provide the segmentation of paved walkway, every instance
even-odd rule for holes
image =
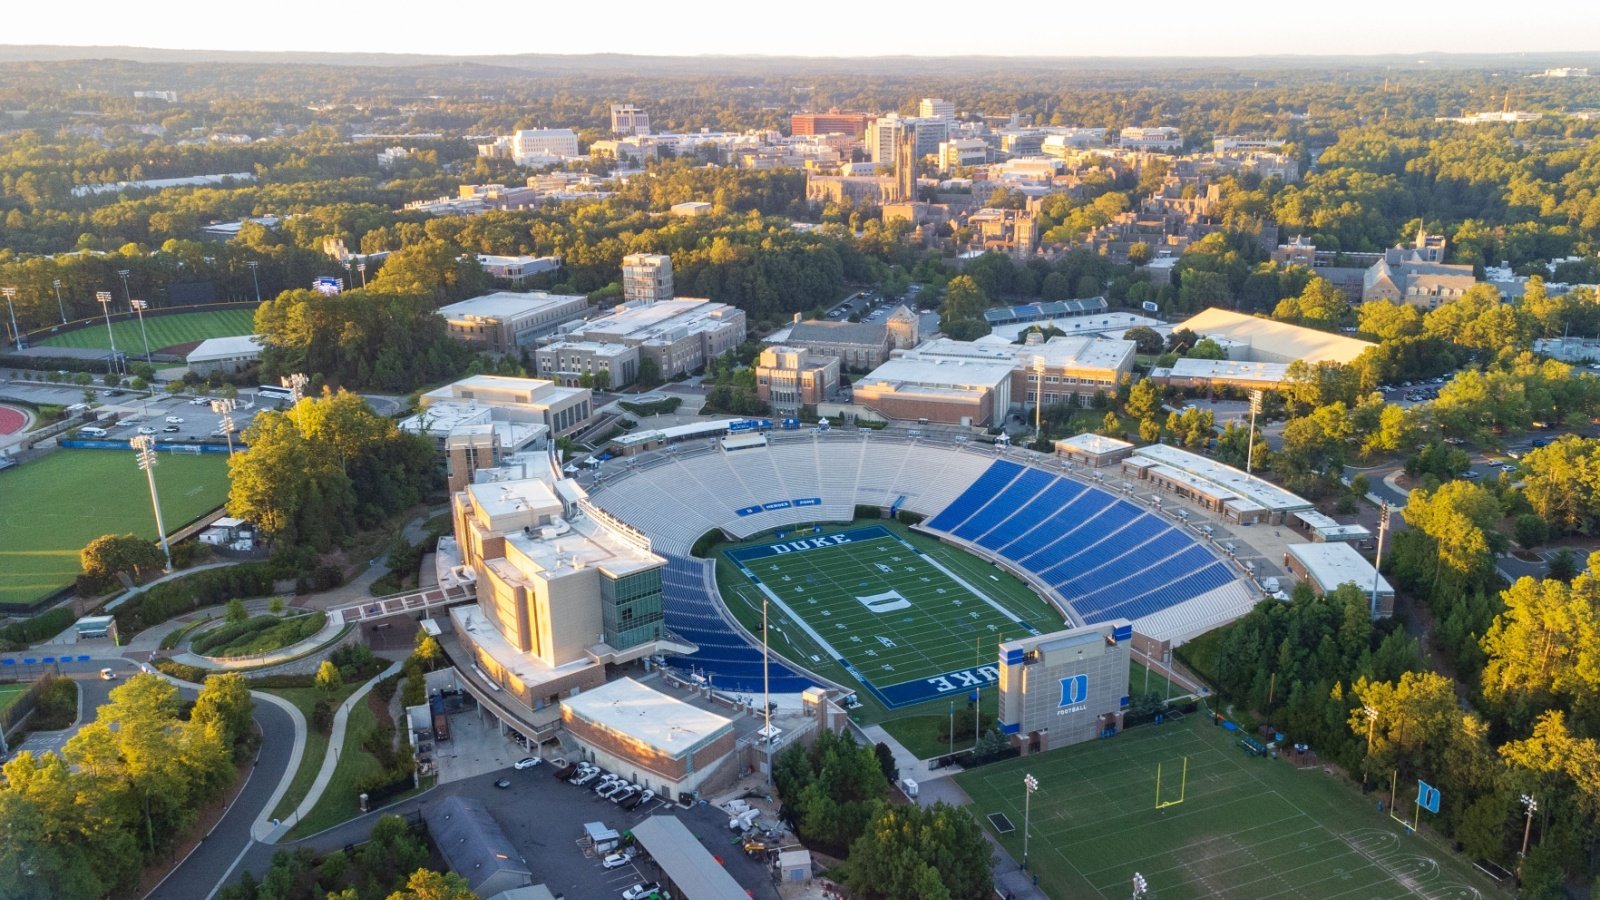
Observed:
[[[169,658],[176,662],[212,671],[257,670],[293,661],[316,650],[334,639],[345,627],[338,617],[329,615],[321,629],[309,637],[294,644],[267,653],[228,659],[206,657],[186,650],[172,654]]]
[[[350,712],[357,702],[361,702],[377,682],[400,671],[403,665],[402,661],[396,661],[378,675],[371,679],[344,701],[336,712],[328,745],[334,751],[325,756],[317,776],[304,798],[286,822],[276,823],[269,817],[282,795],[282,790],[265,806],[252,829],[252,837],[266,843],[275,843],[314,808],[331,781],[338,764],[339,752],[343,745]],[[297,758],[292,764],[282,786],[285,791],[300,763]],[[297,743],[303,746],[302,735],[297,735]]]
[[[107,603],[104,608],[107,612],[114,611],[130,599],[146,591],[155,585],[203,571],[239,564],[245,560],[221,560],[215,562],[207,563],[170,573],[127,591]]]

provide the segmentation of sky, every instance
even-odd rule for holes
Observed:
[[[769,0],[608,0],[599,3],[423,4],[413,0],[323,2],[276,0],[263,4],[166,0],[130,6],[127,0],[75,0],[69,7],[29,2],[6,12],[0,43],[222,50],[426,53],[457,55],[625,53],[646,55],[947,56],[1211,56],[1540,52],[1600,52],[1600,5],[1591,0],[1520,0],[1513,4],[1476,0],[1459,3],[1395,3],[1390,0],[1344,0],[1340,2],[1149,0],[1140,3],[1019,1],[989,5],[949,0],[902,0],[846,4],[773,2]]]

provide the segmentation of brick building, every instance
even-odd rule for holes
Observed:
[[[737,739],[733,721],[628,678],[621,678],[561,701],[563,725],[580,746],[585,757],[605,769],[672,799],[687,798],[718,773],[736,749]]]

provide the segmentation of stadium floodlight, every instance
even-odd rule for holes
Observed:
[[[227,440],[229,456],[233,455],[234,451],[232,440],[232,436],[235,426],[231,413],[236,408],[237,400],[218,398],[210,401],[210,409],[220,417],[219,426]]]
[[[1135,872],[1132,881],[1132,900],[1140,900],[1145,896],[1148,891],[1148,884],[1146,879],[1141,873]]]
[[[1249,392],[1249,406],[1251,417],[1249,432],[1247,436],[1247,463],[1246,474],[1250,475],[1253,465],[1253,453],[1256,431],[1256,418],[1261,410],[1263,399],[1263,391],[1259,389],[1254,389]]]
[[[109,307],[112,300],[112,294],[108,291],[98,291],[95,298],[102,306],[106,322],[110,344],[110,360],[108,364],[108,374],[115,374],[115,370],[118,353],[115,345],[114,332],[109,315]]]
[[[130,446],[136,451],[138,467],[147,474],[154,515],[163,552],[166,560],[164,571],[170,573],[172,569],[170,549],[163,523],[157,488],[153,473],[158,462],[155,447],[156,442],[152,435],[135,435],[130,441]]]
[[[251,272],[255,289],[256,302],[261,303],[261,296],[258,273],[259,261],[252,260],[245,263]]]
[[[130,300],[130,304],[137,314],[140,326],[142,341],[144,346],[147,365],[153,365],[146,331],[143,320],[143,311],[147,308],[148,304],[145,300]]]
[[[356,268],[361,277],[362,287],[366,288],[367,284],[365,276],[367,268],[367,263],[363,261],[357,263]]]
[[[64,309],[64,303],[62,299],[61,291],[62,283],[61,279],[57,278],[52,281],[53,286],[58,300],[58,308],[61,318],[62,324],[67,324],[67,318]]]
[[[1025,792],[1024,842],[1022,868],[1026,871],[1028,867],[1028,860],[1029,836],[1031,813],[1031,797],[1037,790],[1039,786],[1037,779],[1030,774],[1025,774],[1023,781]]]
[[[290,390],[290,407],[297,405],[304,397],[304,392],[310,380],[304,373],[294,373],[280,378],[280,385]]]
[[[1519,853],[1518,874],[1519,880],[1521,875],[1522,863],[1526,858],[1531,831],[1531,824],[1532,816],[1538,809],[1537,799],[1528,794],[1521,794],[1520,801],[1525,811],[1525,831],[1521,849]]]
[[[11,328],[17,351],[23,350],[22,336],[17,323],[13,303],[17,293],[16,288],[12,287],[0,288],[0,294],[6,301],[10,316]]]
[[[121,279],[124,287],[125,299],[131,310],[132,304],[131,297],[131,293],[129,289],[128,276],[132,273],[127,269],[116,270],[117,274]]]
[[[1374,564],[1374,576],[1371,597],[1370,618],[1376,619],[1378,615],[1378,597],[1381,561],[1385,536],[1390,523],[1390,515],[1391,507],[1387,500],[1381,504],[1380,511],[1376,558]]]

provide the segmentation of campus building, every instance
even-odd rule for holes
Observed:
[[[815,355],[804,347],[773,346],[762,351],[755,367],[757,393],[760,400],[770,405],[777,415],[792,415],[803,409],[813,409],[830,398],[840,385],[840,366],[838,358]]]
[[[672,299],[674,294],[673,274],[670,255],[637,253],[624,256],[622,265],[624,302],[653,302]]]
[[[1360,553],[1350,543],[1342,541],[1324,541],[1307,544],[1291,544],[1286,547],[1283,561],[1286,568],[1294,575],[1305,580],[1320,594],[1325,594],[1346,583],[1353,584],[1370,596],[1375,588],[1377,595],[1376,617],[1387,618],[1393,615],[1394,589]]]
[[[1299,360],[1314,364],[1325,361],[1348,364],[1376,344],[1354,338],[1217,308],[1209,308],[1175,326],[1174,330],[1190,330],[1202,339],[1209,338],[1220,345],[1230,360],[1287,364]]]
[[[614,390],[632,383],[638,377],[639,349],[633,346],[592,341],[558,341],[536,349],[534,354],[536,370],[539,375],[565,386],[578,386],[586,379],[590,387],[602,390]]]
[[[235,375],[260,361],[263,348],[258,335],[243,335],[226,337],[210,338],[203,341],[190,351],[185,360],[190,371],[203,378],[214,374]]]
[[[593,415],[592,393],[587,389],[562,387],[546,380],[477,374],[423,394],[419,398],[421,409],[418,418],[445,415],[445,407],[490,408],[498,411],[495,418],[543,425],[554,436],[565,435],[582,427]]]
[[[1138,448],[1120,464],[1125,477],[1134,482],[1144,482],[1159,492],[1165,491],[1230,521],[1245,525],[1260,523],[1282,525],[1291,514],[1313,508],[1311,502],[1266,480],[1202,455],[1171,446],[1158,444]]]
[[[653,360],[663,378],[696,371],[709,361],[740,345],[746,337],[746,314],[736,307],[699,298],[678,298],[652,302],[626,303],[615,308],[609,315],[591,320],[567,331],[563,337],[565,341],[610,344],[636,348],[642,360]]]
[[[438,309],[438,314],[446,320],[448,331],[452,337],[482,351],[496,353],[516,353],[536,339],[552,332],[562,324],[582,318],[590,308],[584,295],[558,295],[537,291],[532,293],[498,292],[446,305]]]
[[[999,728],[1025,756],[1087,741],[1120,731],[1129,701],[1128,681],[1134,626],[1123,618],[1002,643],[999,649]]]
[[[834,134],[845,134],[858,141],[863,140],[872,117],[864,113],[842,112],[836,110],[825,113],[798,113],[791,115],[791,135],[798,136]]]
[[[692,799],[703,783],[720,774],[719,769],[730,760],[738,742],[733,720],[626,677],[561,700],[562,721],[566,730],[582,749],[584,758],[668,799]]]

